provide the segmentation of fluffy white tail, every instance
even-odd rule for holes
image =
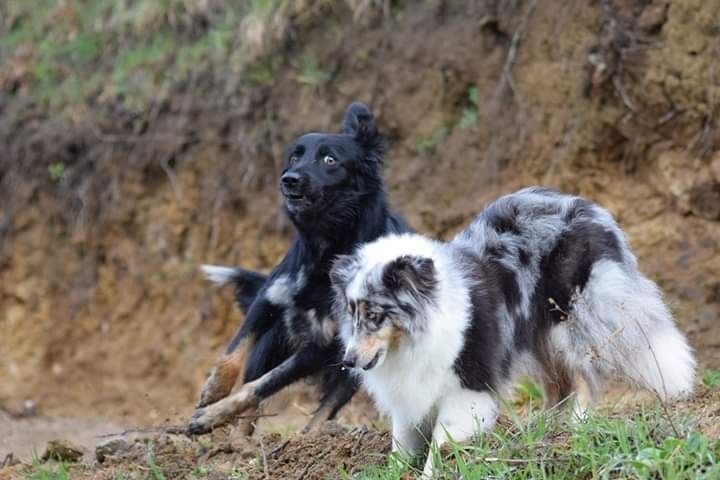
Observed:
[[[654,392],[664,401],[688,395],[693,391],[696,363],[692,350],[683,334],[678,330],[657,286],[630,265],[609,261],[602,261],[595,265],[585,289],[576,299],[569,324],[561,326],[555,337],[566,357],[568,364],[585,372],[592,378],[612,375]]]
[[[235,268],[212,265],[202,265],[201,269],[208,280],[220,286],[223,286],[231,282],[235,279],[237,272]]]
[[[688,395],[692,392],[694,381],[696,363],[692,351],[685,338],[673,325],[655,332],[647,332],[644,343],[640,345],[635,355],[637,365],[628,372],[638,384],[656,393],[664,400],[668,400]]]

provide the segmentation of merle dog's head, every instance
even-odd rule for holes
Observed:
[[[418,235],[407,234],[387,236],[362,246],[354,254],[337,256],[330,274],[334,290],[334,315],[340,322],[341,337],[346,347],[343,362],[346,367],[368,370],[381,366],[388,355],[401,348],[425,330],[429,306],[435,305],[439,280],[432,252],[434,243]]]
[[[362,197],[382,190],[380,167],[383,150],[383,142],[377,131],[371,111],[366,105],[357,102],[351,104],[347,110],[341,126],[341,133],[308,133],[295,140],[288,149],[285,168],[282,173],[280,185],[287,213],[296,224],[321,221],[325,218],[346,218],[357,213],[362,206]]]

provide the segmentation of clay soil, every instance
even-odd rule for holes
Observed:
[[[643,270],[663,288],[681,326],[695,347],[703,369],[720,367],[720,29],[720,4],[701,0],[569,2],[561,9],[551,0],[529,2],[424,2],[422,7],[403,5],[355,21],[343,5],[328,11],[324,22],[304,24],[274,53],[272,81],[258,84],[231,81],[235,74],[215,68],[196,74],[191,82],[179,82],[164,104],[132,109],[116,98],[59,113],[11,91],[0,92],[0,326],[0,431],[0,460],[12,451],[25,462],[53,436],[69,438],[86,449],[88,466],[77,469],[73,478],[114,478],[119,468],[148,469],[147,450],[130,448],[124,457],[97,466],[92,451],[109,433],[149,428],[151,433],[126,435],[128,442],[152,443],[157,462],[169,478],[186,477],[201,467],[223,479],[237,467],[252,478],[282,478],[323,478],[383,459],[390,442],[367,398],[361,394],[324,433],[298,436],[316,401],[312,385],[296,385],[266,404],[257,435],[246,440],[228,429],[194,440],[160,430],[181,425],[191,412],[206,373],[243,318],[231,304],[231,292],[209,288],[197,272],[199,263],[234,264],[267,271],[282,255],[291,235],[275,187],[285,144],[300,132],[337,129],[344,108],[355,98],[371,104],[390,146],[386,161],[386,182],[392,203],[417,230],[443,239],[452,236],[495,196],[529,184],[547,185],[591,198],[610,209],[627,232]],[[316,85],[301,81],[298,65],[309,54],[332,76]],[[718,414],[718,395],[702,393],[688,405],[702,417]],[[48,166],[61,161],[67,169],[61,181],[47,177]],[[19,476],[21,465],[0,473]],[[37,407],[23,412],[28,399]]]

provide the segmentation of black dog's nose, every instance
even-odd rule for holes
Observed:
[[[281,178],[282,185],[287,189],[291,189],[296,188],[300,181],[300,175],[295,172],[286,172]]]
[[[346,353],[342,361],[342,366],[345,368],[351,369],[355,367],[357,362],[357,356],[353,354]]]

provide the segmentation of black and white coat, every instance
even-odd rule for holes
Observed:
[[[356,102],[349,106],[342,121],[340,133],[308,133],[297,138],[289,145],[280,184],[285,210],[297,233],[283,259],[268,276],[239,268],[206,265],[202,268],[210,280],[221,285],[234,284],[237,304],[245,313],[245,320],[205,383],[197,408],[188,422],[187,433],[202,434],[231,421],[245,411],[254,409],[263,401],[287,386],[301,379],[314,379],[319,383],[321,394],[320,404],[307,428],[312,428],[333,417],[352,397],[358,389],[357,379],[340,367],[342,344],[337,335],[338,323],[331,314],[332,294],[329,273],[335,256],[352,252],[360,244],[377,239],[385,234],[407,232],[409,228],[404,219],[390,208],[385,192],[382,176],[382,159],[384,143],[375,125],[372,113],[366,105]],[[235,392],[231,392],[242,371],[243,386]]]

